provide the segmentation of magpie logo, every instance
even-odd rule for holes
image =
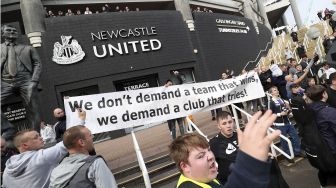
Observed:
[[[235,151],[236,151],[236,147],[230,143],[229,143],[226,149],[226,154],[230,155],[231,154]]]
[[[84,58],[85,54],[78,42],[77,40],[73,39],[72,40],[72,36],[65,36],[61,35],[62,44],[61,44],[58,42],[54,43],[53,56],[52,60],[58,64],[70,64],[78,62]]]

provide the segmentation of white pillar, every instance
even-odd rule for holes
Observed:
[[[264,19],[264,23],[266,27],[267,27],[271,30],[272,30],[271,26],[269,22],[265,8],[265,4],[264,6],[265,2],[262,0],[257,0],[257,4],[258,4],[259,11],[261,15]]]
[[[291,5],[291,7],[295,20],[296,24],[298,28],[299,29],[303,27],[302,20],[301,22],[301,17],[299,11],[296,1],[297,0],[289,0]]]
[[[243,8],[244,16],[247,18],[251,18],[251,19],[256,30],[257,34],[259,34],[259,30],[257,22],[255,17],[255,13],[253,11],[251,3],[249,0],[243,0]]]

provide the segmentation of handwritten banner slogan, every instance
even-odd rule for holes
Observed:
[[[262,97],[265,95],[257,73],[253,72],[231,79],[214,81],[189,84],[177,85],[166,87],[159,87],[136,90],[107,93],[92,95],[73,97],[64,100],[65,111],[67,116],[67,125],[75,126],[79,121],[76,108],[81,108],[85,110],[87,114],[86,125],[93,133],[98,133],[121,129],[158,122],[180,117],[184,117],[191,114],[202,111],[207,111],[225,106],[232,103],[236,103],[250,100]]]

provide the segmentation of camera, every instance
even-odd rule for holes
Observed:
[[[290,108],[289,110],[287,107],[283,107],[280,109],[284,112],[288,112],[286,113],[290,112]]]

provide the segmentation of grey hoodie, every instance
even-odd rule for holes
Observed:
[[[50,179],[50,188],[53,187],[64,187],[69,181],[73,175],[75,175],[81,166],[84,165],[85,161],[85,160],[88,156],[89,155],[80,154],[76,154],[74,155],[69,155],[71,156],[65,158],[52,172]]]
[[[6,168],[3,175],[3,187],[8,188],[47,188],[49,185],[49,180],[51,172],[58,164],[62,158],[64,158],[67,153],[62,141],[54,146],[46,149],[42,149],[35,151],[27,151],[11,157],[6,163]]]
[[[79,169],[86,162],[84,162],[88,155],[78,153],[76,154],[72,154],[68,157],[67,157],[52,171],[50,179],[50,184],[49,188],[61,188],[66,186]],[[93,182],[97,188],[117,188],[117,184],[113,175],[103,159],[98,157],[91,165],[88,170],[87,177],[89,181]]]

